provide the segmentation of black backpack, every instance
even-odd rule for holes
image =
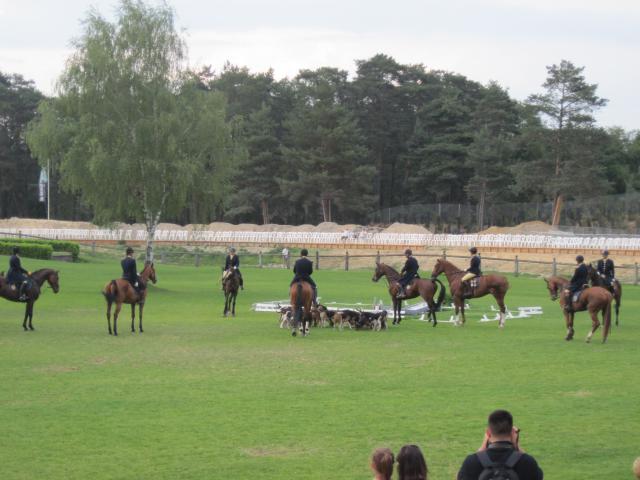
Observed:
[[[513,468],[522,457],[522,453],[516,450],[513,450],[505,462],[493,462],[485,450],[477,453],[477,457],[482,465],[483,470],[477,480],[519,480],[519,477]]]

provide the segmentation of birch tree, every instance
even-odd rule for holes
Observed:
[[[48,156],[55,156],[66,188],[80,193],[83,200],[92,207],[97,223],[126,220],[144,221],[147,232],[147,260],[153,260],[153,244],[158,224],[164,215],[175,215],[184,210],[187,201],[197,198],[199,202],[218,202],[234,152],[229,126],[225,122],[225,102],[222,94],[203,90],[186,68],[185,43],[175,28],[173,11],[165,4],[155,7],[133,0],[123,0],[119,6],[116,20],[110,23],[95,10],[90,11],[84,20],[84,32],[73,44],[75,50],[58,82],[57,97],[41,105],[39,117],[31,126],[27,140],[33,152],[44,162]]]

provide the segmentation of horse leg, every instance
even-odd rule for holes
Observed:
[[[25,304],[25,313],[23,323],[23,327],[24,331],[28,331],[27,323],[29,311],[28,306],[28,304]]]
[[[113,327],[113,333],[116,337],[118,335],[117,330],[117,322],[119,314],[121,310],[122,304],[117,302],[116,307],[114,314]]]
[[[588,343],[590,343],[593,336],[593,335],[600,325],[597,314],[598,314],[597,310],[595,311],[589,310],[592,322],[592,326],[591,330],[587,336],[586,341]]]
[[[402,300],[398,299],[397,302],[396,306],[397,308],[397,324],[399,325],[402,319],[401,314],[402,304]]]
[[[228,312],[228,308],[229,294],[225,292],[225,301],[223,315],[224,316],[226,317]]]
[[[135,303],[133,304],[131,304],[131,332],[134,333],[135,333]]]
[[[430,300],[426,303],[428,303],[429,313],[429,317],[428,315],[429,321],[433,321],[433,327],[436,327],[437,323],[435,308],[435,303],[431,300]]]
[[[501,292],[499,292],[494,294],[494,298],[495,297],[499,307],[499,328],[504,328],[505,322],[506,309],[504,301],[504,294]]]
[[[573,321],[573,313],[565,312],[567,311],[563,309],[565,318],[565,321],[567,329],[567,336],[566,334],[565,340],[569,341],[573,339],[574,334]]]
[[[465,309],[464,298],[462,298],[461,301],[460,311],[462,320],[462,326],[464,326],[466,322]]]
[[[31,331],[35,330],[32,324],[33,317],[34,303],[31,301],[30,301],[28,306],[29,310],[29,328]]]
[[[144,303],[140,303],[139,306],[139,333],[143,333],[143,326],[142,322],[143,318],[143,311]]]
[[[111,314],[112,302],[108,301],[107,306],[107,314],[108,327],[108,331],[110,335],[112,334],[111,323]]]
[[[237,291],[233,296],[232,314],[232,317],[235,317],[235,310],[237,295]]]

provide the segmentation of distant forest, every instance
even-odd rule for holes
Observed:
[[[196,89],[225,98],[224,113],[230,137],[224,148],[234,152],[226,168],[217,170],[215,203],[202,207],[208,200],[192,195],[163,219],[181,224],[217,221],[300,224],[333,221],[340,223],[385,222],[383,212],[402,205],[430,204],[465,205],[481,217],[470,220],[479,227],[493,220],[482,216],[494,206],[510,203],[551,204],[548,220],[562,225],[562,205],[569,201],[640,191],[640,133],[598,126],[592,114],[599,108],[606,108],[606,100],[598,97],[597,86],[587,82],[583,68],[564,60],[547,68],[547,81],[524,102],[515,101],[499,83],[482,84],[457,73],[427,69],[422,65],[406,65],[380,53],[369,59],[356,61],[355,74],[331,67],[300,71],[296,78],[275,80],[272,71],[257,73],[228,63],[219,73],[208,68],[190,74]],[[45,206],[37,199],[40,168],[25,140],[29,122],[38,115],[38,105],[45,97],[30,81],[17,74],[0,73],[0,217],[45,217]],[[51,190],[52,217],[59,219],[92,219],[94,213],[77,190],[67,188],[52,157]]]

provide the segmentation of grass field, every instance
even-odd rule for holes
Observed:
[[[544,316],[510,321],[504,330],[477,321],[490,303],[488,299],[473,301],[467,327],[437,326],[410,319],[386,332],[314,330],[309,338],[293,338],[278,328],[276,314],[250,312],[251,302],[285,298],[290,277],[289,271],[245,269],[246,289],[239,298],[237,318],[221,318],[222,296],[218,286],[219,269],[159,265],[157,286],[150,288],[143,335],[128,332],[129,310],[124,310],[118,338],[107,335],[101,285],[120,274],[118,262],[102,260],[73,264],[24,260],[30,269],[52,266],[61,270],[61,292],[55,296],[49,289],[36,306],[33,334],[21,331],[23,306],[0,301],[0,478],[5,479],[209,478],[219,479],[367,479],[369,456],[374,447],[389,446],[395,453],[405,443],[419,443],[426,455],[431,480],[453,479],[464,457],[480,444],[488,412],[496,408],[509,408],[522,430],[521,445],[538,459],[548,479],[631,479],[631,461],[640,454],[640,355],[639,288],[626,285],[621,327],[614,327],[608,344],[583,343],[590,324],[585,314],[578,314],[576,340],[567,343],[558,305],[551,302],[541,279],[512,278],[508,307],[543,305]],[[372,271],[320,271],[315,275],[324,301],[369,301],[386,293],[384,285],[370,282]]]

